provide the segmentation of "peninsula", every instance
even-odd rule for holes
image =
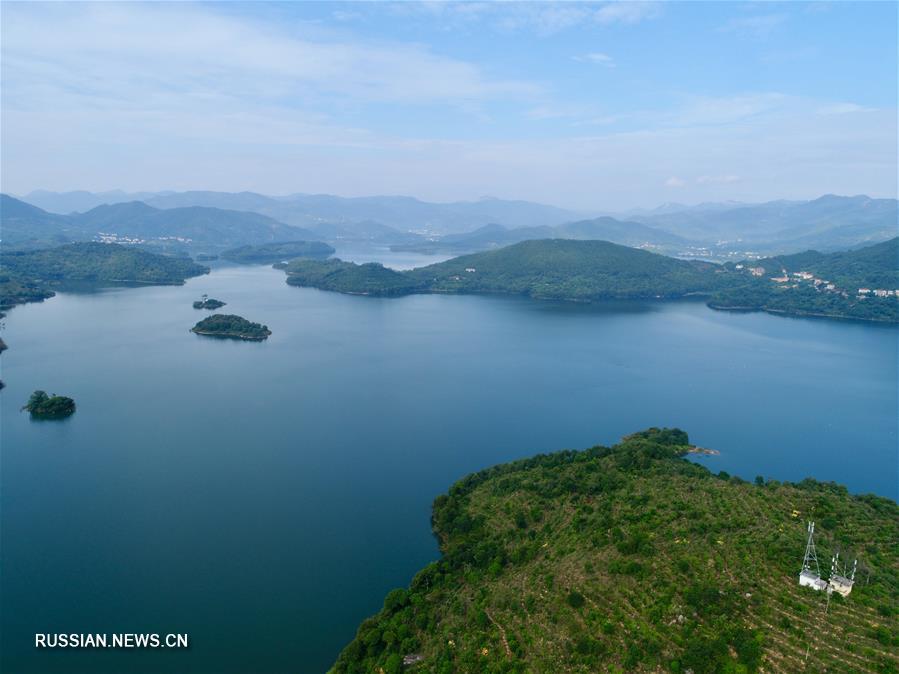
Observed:
[[[280,262],[296,258],[327,258],[335,252],[334,247],[319,241],[290,241],[286,242],[278,242],[259,245],[245,245],[225,251],[221,254],[222,258],[233,262],[246,263],[267,263]]]
[[[692,448],[684,431],[654,428],[625,437],[618,445],[544,455],[486,469],[465,477],[434,501],[432,523],[442,555],[416,575],[409,586],[387,593],[381,612],[364,621],[333,667],[332,673],[399,672],[412,663],[422,672],[736,672],[775,671],[887,672],[899,669],[895,599],[899,591],[899,561],[893,551],[899,536],[899,507],[891,500],[871,495],[851,496],[843,486],[808,479],[797,484],[757,478],[752,482],[709,470],[682,457]],[[822,566],[838,549],[845,560],[858,559],[858,578],[847,597],[800,586],[807,519],[817,518],[816,541]]]
[[[272,334],[266,325],[248,321],[242,317],[235,315],[214,314],[198,322],[190,331],[200,335],[223,338],[227,338],[251,341],[261,341],[266,339]]]
[[[378,296],[398,296],[416,293],[509,294],[541,299],[586,302],[620,299],[674,299],[692,296],[705,296],[712,309],[766,310],[772,313],[899,322],[899,238],[846,253],[824,254],[812,251],[791,256],[723,265],[697,260],[683,260],[603,241],[560,239],[529,240],[495,250],[462,256],[410,271],[396,271],[375,263],[357,264],[334,259],[320,261],[300,259],[276,266],[287,273],[287,284],[345,293]]]
[[[188,278],[208,273],[210,268],[195,263],[188,258],[162,255],[131,246],[91,242],[93,243],[75,243],[51,248],[23,251],[0,251],[0,309],[27,302],[39,301],[54,296],[54,288],[63,288],[67,283],[112,284],[129,283],[163,285],[181,285]]]

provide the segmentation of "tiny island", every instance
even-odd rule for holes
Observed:
[[[248,321],[242,317],[235,315],[214,314],[198,322],[191,331],[199,335],[223,338],[237,339],[249,341],[261,341],[267,339],[272,334],[266,325]]]
[[[204,294],[200,300],[193,302],[193,309],[201,309],[214,310],[222,307],[226,305],[226,303],[216,299],[210,298]]]
[[[72,398],[64,396],[52,395],[48,395],[45,391],[37,390],[30,397],[27,403],[22,409],[29,412],[32,418],[41,419],[61,419],[72,415],[75,411],[75,403]]]

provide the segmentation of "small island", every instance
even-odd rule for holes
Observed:
[[[201,309],[214,310],[222,307],[226,305],[226,303],[209,297],[204,294],[200,300],[193,302],[193,309]]]
[[[38,389],[30,397],[27,403],[22,409],[29,412],[32,418],[41,419],[59,419],[67,417],[71,415],[75,412],[75,403],[73,399],[65,396],[49,395],[44,391]]]
[[[191,331],[199,335],[253,341],[261,341],[267,339],[272,334],[266,325],[248,321],[242,317],[235,315],[214,314],[197,323]]]

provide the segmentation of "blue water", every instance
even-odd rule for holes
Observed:
[[[709,311],[701,302],[567,305],[506,298],[429,296],[383,299],[345,296],[286,286],[282,273],[266,267],[222,267],[181,287],[113,289],[91,294],[62,294],[42,304],[17,307],[7,317],[2,335],[11,348],[2,355],[0,498],[2,672],[323,672],[391,587],[402,586],[438,553],[428,525],[431,500],[462,475],[493,464],[550,450],[612,443],[622,435],[651,425],[680,426],[699,444],[722,451],[701,461],[713,469],[751,478],[838,480],[853,490],[897,498],[897,328],[884,326]],[[192,644],[187,650],[35,650],[34,632],[187,632]],[[265,343],[219,342],[187,331],[203,314],[190,305],[203,292],[228,302],[226,310],[269,325],[274,335]],[[19,408],[36,388],[73,396],[79,411],[65,422],[32,422]]]

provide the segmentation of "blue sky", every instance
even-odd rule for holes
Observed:
[[[826,193],[897,196],[897,3],[878,3],[378,3],[86,4],[2,3],[2,179],[4,192],[23,193],[33,189],[210,189],[272,193],[408,194],[431,200],[475,199],[483,195],[537,200],[580,209],[615,210],[661,203],[813,197]]]

